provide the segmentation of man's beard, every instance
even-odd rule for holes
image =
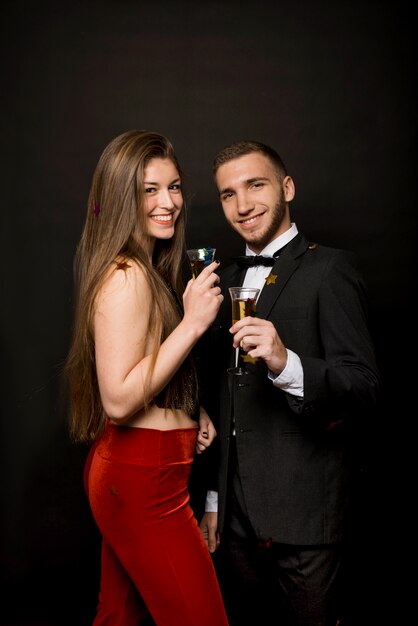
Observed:
[[[265,248],[276,236],[285,215],[287,206],[282,192],[274,209],[273,219],[266,231],[254,234],[254,236],[250,233],[245,239],[246,243],[261,250]]]

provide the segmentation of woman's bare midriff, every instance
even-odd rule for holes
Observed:
[[[161,430],[169,430],[179,428],[188,428],[197,427],[198,423],[182,411],[169,409],[160,408],[156,404],[152,404],[147,410],[143,409],[126,421],[111,419],[112,423],[116,425],[122,425],[140,428],[147,428]]]

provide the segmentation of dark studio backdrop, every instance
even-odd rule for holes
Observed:
[[[83,493],[82,470],[86,450],[68,441],[65,398],[62,393],[62,368],[68,348],[72,315],[72,260],[82,226],[91,176],[102,149],[117,134],[134,127],[160,131],[172,139],[186,174],[185,185],[189,195],[188,245],[215,245],[221,262],[243,251],[238,238],[226,227],[211,176],[211,161],[217,150],[236,139],[255,138],[277,147],[295,181],[297,192],[290,209],[298,226],[311,240],[356,251],[369,289],[371,327],[385,384],[385,398],[367,449],[368,471],[365,479],[353,580],[354,625],[380,623],[378,617],[395,608],[398,619],[407,606],[407,585],[400,554],[408,552],[409,542],[405,525],[412,499],[406,476],[409,458],[406,447],[413,421],[413,376],[402,360],[417,347],[410,299],[414,290],[416,187],[416,118],[415,29],[409,4],[402,2],[232,2],[216,0],[214,1],[5,2],[1,8],[2,80],[2,265],[1,577],[0,621],[6,626],[89,626],[95,608],[99,568],[99,540]]]

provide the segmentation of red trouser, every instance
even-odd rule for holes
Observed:
[[[144,602],[157,626],[227,626],[228,622],[211,557],[189,504],[188,481],[195,448],[197,428],[189,428],[164,431],[142,428],[120,427],[109,424],[105,433],[94,447],[86,466],[86,477],[89,500],[94,517],[103,537],[99,604],[94,626],[138,626],[146,613]]]

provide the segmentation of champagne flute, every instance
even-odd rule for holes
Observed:
[[[189,261],[193,278],[195,279],[206,266],[213,262],[216,249],[209,246],[205,248],[191,249],[187,249],[187,254]]]
[[[256,304],[257,298],[260,292],[260,288],[242,287],[230,287],[229,290],[232,303],[232,322],[233,324],[247,316],[254,316],[256,311]],[[228,372],[233,373],[237,375],[241,375],[251,373],[246,368],[243,359],[246,354],[241,345],[236,348],[235,367],[228,369]]]

